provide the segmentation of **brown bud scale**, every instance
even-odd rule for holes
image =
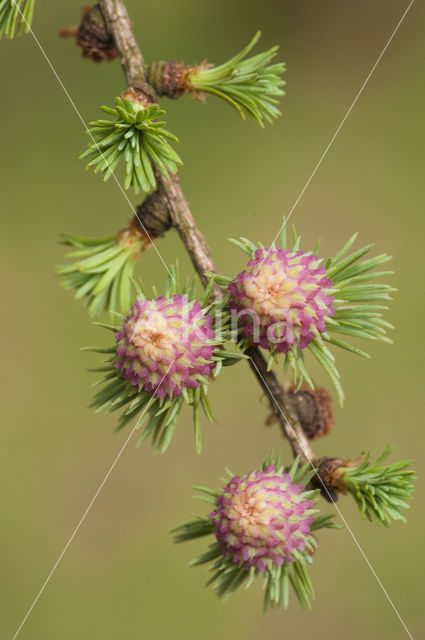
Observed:
[[[97,63],[107,60],[111,61],[118,56],[118,52],[115,46],[114,40],[108,31],[102,14],[98,5],[84,6],[81,12],[82,15],[80,25],[62,29],[58,34],[62,37],[74,36],[76,46],[82,49],[82,56],[90,59]]]
[[[159,96],[165,96],[171,99],[179,98],[187,92],[201,102],[205,102],[205,95],[194,89],[191,81],[191,77],[196,74],[199,70],[213,66],[205,62],[198,65],[193,65],[185,66],[183,62],[179,63],[175,61],[168,62],[166,61],[158,61],[149,65],[146,70],[148,80]]]
[[[167,206],[167,204],[160,189],[145,197],[147,198],[136,208],[137,216],[134,216],[132,223],[132,228],[136,229],[137,233],[142,234],[147,238],[147,245],[151,244],[149,241],[162,236],[172,227],[172,221]]]
[[[291,387],[288,391],[299,421],[307,438],[314,439],[328,434],[331,430],[334,424],[332,400],[328,392],[322,388],[317,388],[313,390],[308,385],[302,385],[298,391],[295,387]]]

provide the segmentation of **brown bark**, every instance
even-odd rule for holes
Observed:
[[[113,37],[119,54],[121,64],[125,74],[127,85],[136,89],[144,93],[149,101],[155,101],[155,94],[153,90],[146,80],[144,61],[141,51],[134,36],[132,27],[125,4],[120,0],[100,0],[99,5],[105,19],[106,24],[109,31]]]
[[[156,194],[158,210],[165,219],[168,213],[173,225],[178,232],[191,258],[193,264],[202,282],[206,285],[205,271],[217,272],[210,249],[202,233],[196,224],[177,177],[173,176],[167,178],[157,176],[158,188]],[[279,422],[282,432],[289,440],[293,454],[300,457],[301,461],[314,463],[316,457],[304,433],[296,412],[296,408],[290,397],[283,389],[273,371],[268,371],[266,361],[258,348],[252,346],[247,352],[250,357],[250,365],[261,387],[268,398],[273,412]],[[100,6],[119,53],[121,63],[129,86],[145,92],[146,96],[154,96],[154,91],[147,82],[143,57],[134,36],[126,8],[123,0],[100,0]],[[214,285],[213,294],[217,299],[223,295],[219,285]],[[143,216],[143,203],[138,209],[138,215]]]

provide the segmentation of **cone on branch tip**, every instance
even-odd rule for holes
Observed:
[[[93,399],[92,405],[98,412],[105,409],[111,412],[124,408],[117,428],[121,429],[130,422],[135,422],[138,428],[145,424],[139,443],[151,436],[154,445],[162,452],[166,450],[176,427],[178,416],[184,404],[192,406],[196,451],[201,450],[200,418],[201,409],[209,420],[214,420],[207,396],[209,384],[215,379],[223,366],[232,365],[245,357],[242,353],[225,351],[223,345],[229,338],[227,327],[228,316],[223,309],[224,302],[209,304],[211,287],[207,288],[200,300],[195,299],[193,293],[193,283],[188,282],[180,289],[178,270],[173,266],[163,295],[149,298],[144,290],[133,281],[135,289],[135,303],[117,325],[98,324],[115,333],[115,345],[109,348],[90,348],[86,350],[107,354],[107,359],[100,368],[92,370],[103,372],[103,377],[95,385],[103,385]]]
[[[391,259],[388,255],[382,254],[372,258],[363,259],[374,245],[368,245],[352,253],[348,253],[358,234],[353,235],[337,255],[324,263],[317,255],[319,242],[313,251],[300,251],[300,237],[293,231],[291,248],[287,241],[285,228],[283,228],[280,247],[273,245],[269,248],[259,247],[245,238],[231,241],[251,258],[245,268],[234,279],[210,274],[218,283],[227,288],[230,294],[229,306],[238,323],[239,335],[239,346],[243,349],[253,345],[269,351],[268,368],[283,354],[286,368],[290,368],[295,385],[306,383],[314,390],[314,385],[305,365],[305,354],[310,351],[334,383],[341,406],[345,397],[333,354],[329,346],[339,347],[358,355],[370,357],[365,351],[339,338],[340,335],[392,343],[385,333],[393,326],[381,317],[395,289],[389,285],[379,282],[380,278],[390,275],[392,271],[374,271]]]
[[[215,491],[201,487],[195,487],[202,495],[197,497],[211,505],[211,512],[206,516],[198,516],[177,526],[172,531],[176,543],[211,535],[215,537],[208,550],[193,561],[192,565],[208,564],[212,576],[206,585],[212,585],[218,597],[228,597],[242,586],[248,587],[257,577],[262,577],[265,591],[264,600],[265,608],[272,606],[287,608],[291,585],[302,606],[309,608],[314,592],[307,570],[318,544],[313,532],[324,527],[335,528],[332,515],[317,516],[318,510],[313,507],[319,491],[305,489],[314,474],[309,464],[301,467],[297,458],[287,473],[284,469],[278,456],[270,455],[259,469],[242,476],[234,476],[230,471],[223,490]]]

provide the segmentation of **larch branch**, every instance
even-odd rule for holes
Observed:
[[[155,197],[161,201],[162,209],[167,212],[183,243],[202,282],[206,285],[205,271],[217,272],[208,243],[198,227],[176,176],[165,178],[159,174],[157,178],[158,188]],[[282,431],[289,441],[294,456],[299,456],[302,462],[315,462],[316,457],[310,444],[305,435],[289,396],[280,385],[274,372],[267,370],[267,364],[259,348],[252,347],[246,352],[250,357],[250,366],[269,401],[273,412],[280,425]],[[113,37],[118,51],[128,86],[137,88],[152,96],[154,92],[146,80],[145,68],[143,56],[135,38],[125,4],[122,0],[100,0],[99,4],[109,30]],[[219,286],[214,284],[213,297],[218,298],[223,295]],[[143,204],[138,208],[139,214],[143,212]]]

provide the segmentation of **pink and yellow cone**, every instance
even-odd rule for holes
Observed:
[[[117,348],[117,368],[124,379],[129,380],[131,384],[161,397],[178,397],[184,388],[196,389],[199,385],[199,376],[210,376],[216,364],[211,358],[218,342],[215,332],[212,328],[212,317],[203,311],[200,303],[196,301],[189,301],[187,295],[174,295],[170,298],[160,297],[153,300],[137,299],[120,331],[116,334]]]
[[[210,515],[216,538],[222,548],[223,555],[229,554],[235,564],[240,564],[247,569],[254,566],[260,573],[264,573],[270,564],[279,568],[286,562],[294,562],[293,550],[304,551],[313,519],[311,515],[312,502],[302,494],[305,486],[293,483],[290,475],[286,473],[277,473],[275,465],[271,464],[262,471],[254,471],[242,477],[234,476],[217,498],[217,507]]]
[[[254,258],[248,262],[247,267],[230,282],[229,287],[232,299],[229,305],[233,313],[238,314],[238,322],[244,335],[249,337],[252,344],[269,350],[287,353],[293,345],[303,350],[318,335],[326,331],[326,317],[334,315],[333,298],[330,294],[332,283],[316,256],[300,251],[288,251],[281,249],[256,249]]]

